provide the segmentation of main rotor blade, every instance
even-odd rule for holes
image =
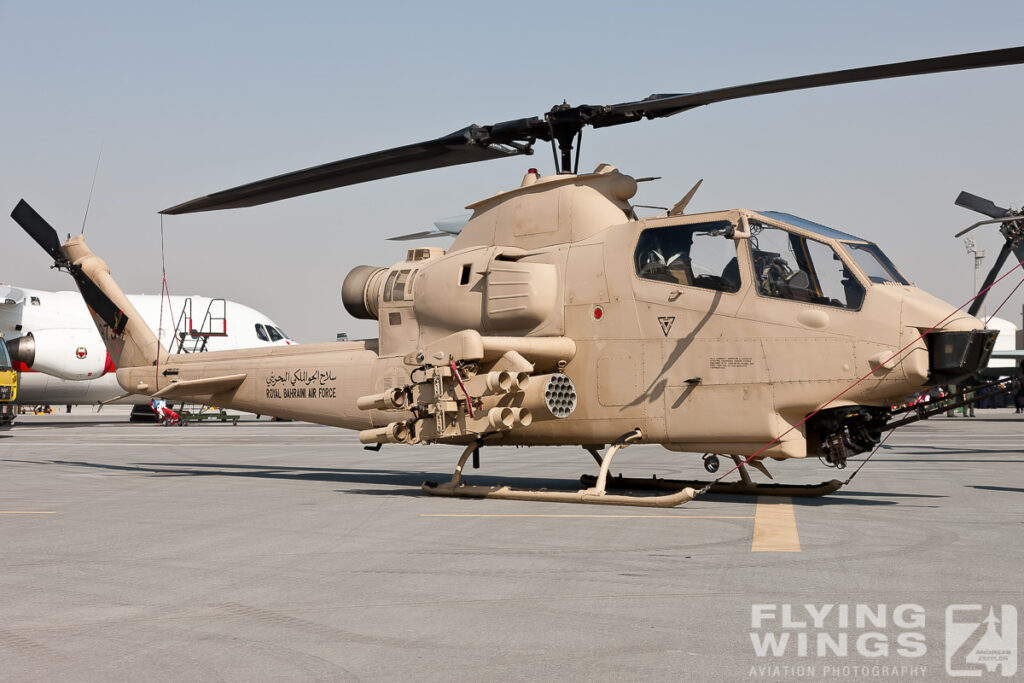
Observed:
[[[537,140],[556,140],[566,159],[574,138],[586,124],[597,128],[668,116],[702,105],[741,98],[842,84],[908,76],[1024,63],[1024,47],[1010,48],[843,70],[741,85],[689,94],[653,95],[643,100],[613,105],[558,105],[543,117],[515,119],[484,126],[473,125],[441,138],[342,160],[266,179],[202,197],[162,210],[165,215],[251,206],[368,181],[437,168],[531,153],[530,146]]]
[[[188,201],[164,210],[159,213],[174,215],[222,209],[248,207],[359,183],[426,170],[512,156],[525,153],[518,149],[487,145],[487,132],[476,126],[470,126],[447,136],[432,140],[376,152],[329,163],[257,181]]]
[[[1018,64],[1024,63],[1024,46],[994,50],[849,69],[747,84],[689,94],[669,95],[653,95],[646,100],[609,106],[606,111],[613,117],[617,115],[641,114],[651,118],[671,115],[695,107],[728,100],[835,85],[917,75]]]
[[[25,200],[21,199],[10,215],[23,229],[36,242],[56,261],[64,257],[60,249],[61,242],[54,228],[33,209]]]
[[[986,199],[962,190],[955,201],[956,205],[967,209],[972,210],[992,218],[1001,218],[1007,216],[1009,212],[1007,209],[996,206],[991,200]]]

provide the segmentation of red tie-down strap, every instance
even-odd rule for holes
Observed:
[[[453,375],[466,398],[467,411],[469,418],[473,417],[472,401],[468,392],[462,380],[456,364],[454,360],[450,360],[450,368],[452,369]]]

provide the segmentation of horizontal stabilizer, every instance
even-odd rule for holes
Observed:
[[[134,393],[128,392],[107,400],[99,401],[98,404],[101,408],[105,406],[135,395]]]
[[[152,396],[162,398],[173,396],[183,396],[216,394],[233,389],[240,385],[248,376],[244,373],[224,376],[191,380],[183,380],[172,383]]]

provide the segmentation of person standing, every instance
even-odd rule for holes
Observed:
[[[963,417],[975,417],[975,404],[972,402],[961,406],[961,413]],[[972,390],[968,391],[968,387],[962,384],[959,388],[963,394],[964,400],[973,400],[975,396],[975,392]]]

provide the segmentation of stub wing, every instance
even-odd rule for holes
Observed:
[[[159,398],[191,396],[210,394],[216,394],[234,389],[246,379],[247,373],[229,375],[191,380],[183,380],[174,382],[152,395]]]

